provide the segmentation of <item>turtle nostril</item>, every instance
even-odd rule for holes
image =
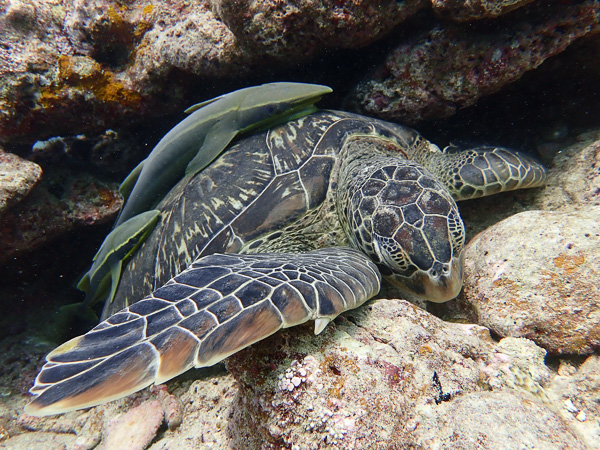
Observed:
[[[437,278],[448,273],[447,267],[443,264],[437,261],[433,264],[433,265],[430,271],[430,275],[435,278]]]

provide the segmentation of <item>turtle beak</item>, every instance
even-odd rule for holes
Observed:
[[[388,278],[393,284],[431,302],[440,303],[446,302],[453,299],[458,296],[463,285],[464,250],[460,254],[452,259],[450,264],[443,265],[439,263],[435,263],[433,267],[426,271],[418,270],[409,277],[403,277],[396,274],[391,274]]]

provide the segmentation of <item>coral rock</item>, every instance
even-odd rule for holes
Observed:
[[[22,434],[10,438],[0,443],[0,448],[11,449],[61,449],[72,448],[75,444],[77,437],[73,434],[42,432],[34,432],[30,433]]]
[[[17,203],[27,195],[41,179],[42,175],[42,168],[33,162],[25,160],[13,154],[4,152],[0,149],[0,164],[1,168],[0,177],[0,216],[9,208]]]
[[[162,424],[164,416],[164,412],[160,401],[156,400],[147,401],[136,407],[129,410],[128,412],[117,418],[108,426],[100,448],[105,449],[112,449],[121,448],[135,450],[142,450],[146,448],[154,438],[160,425]]]
[[[442,17],[460,21],[464,21],[476,19],[493,18],[514,10],[534,1],[532,0],[439,0],[431,0],[432,6],[435,13]]]
[[[295,64],[329,48],[355,48],[364,46],[377,40],[387,34],[397,25],[425,5],[425,1],[418,0],[370,2],[366,1],[350,2],[305,0],[300,2],[289,2],[274,0],[261,1],[253,0],[212,0],[212,6],[218,15],[234,34],[242,45],[251,48],[255,53],[277,57],[287,64]]]
[[[561,417],[571,426],[578,431],[585,440],[589,448],[594,449],[600,448],[600,426],[597,420],[598,412],[598,392],[600,392],[600,357],[596,355],[591,355],[578,367],[574,366],[572,362],[568,360],[562,361],[557,374],[553,378],[547,390],[549,396],[557,406]],[[582,420],[585,416],[586,420]]]
[[[590,205],[600,205],[600,131],[593,131],[577,137],[578,142],[562,149],[553,160],[545,190],[538,197],[536,203],[540,209],[554,209],[580,207],[586,207]]]
[[[600,277],[600,206],[590,206],[584,209],[569,211],[527,211],[508,218],[479,234],[467,245],[466,253],[464,298],[474,306],[478,314],[478,323],[488,327],[501,336],[527,337],[553,354],[586,354],[600,348],[600,288],[597,282]]]
[[[401,445],[430,448],[438,439],[447,444],[451,443],[454,433],[468,437],[481,435],[489,444],[522,435],[534,446],[543,447],[548,441],[546,427],[554,427],[553,441],[567,443],[575,448],[584,448],[572,429],[545,404],[547,397],[545,389],[550,377],[544,362],[545,351],[526,339],[506,339],[495,345],[486,329],[480,326],[444,322],[405,301],[397,300],[379,300],[357,310],[350,311],[330,325],[318,336],[313,336],[309,327],[298,327],[287,330],[229,358],[226,365],[241,385],[230,428],[238,446],[304,448],[395,448]],[[503,430],[487,425],[482,427],[476,416],[498,414],[497,423],[507,423]],[[548,420],[552,425],[541,425],[538,432],[529,425],[531,412],[537,412],[540,421]],[[437,427],[443,424],[444,433],[438,436]],[[498,408],[503,398],[509,398],[504,407]],[[468,405],[478,404],[477,415]]]
[[[417,425],[416,432],[424,448],[564,448],[585,450],[586,448],[577,435],[562,419],[559,415],[546,405],[529,397],[510,392],[473,392],[460,397],[453,402],[444,403],[435,408],[423,408],[415,421]]]
[[[600,6],[597,1],[588,1],[581,4],[556,6],[549,12],[547,6],[542,5],[543,13],[534,9],[522,18],[523,22],[510,22],[500,27],[472,27],[468,29],[458,25],[436,25],[428,32],[396,47],[388,56],[384,64],[358,85],[348,98],[349,105],[358,111],[383,118],[413,123],[428,118],[442,118],[451,116],[459,109],[475,104],[479,98],[497,91],[502,87],[517,80],[526,72],[535,68],[548,58],[561,52],[575,40],[599,30]]]
[[[4,262],[15,255],[36,248],[45,243],[64,234],[77,226],[103,223],[113,218],[121,207],[122,199],[118,194],[116,184],[101,182],[85,174],[67,176],[63,173],[55,173],[51,176],[46,176],[29,197],[5,213],[0,223],[0,262]]]

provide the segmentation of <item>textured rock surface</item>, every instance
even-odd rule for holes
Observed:
[[[598,418],[598,402],[600,390],[600,358],[597,354],[589,357],[581,364],[571,360],[562,360],[547,389],[548,395],[564,420],[581,435],[589,448],[594,449],[600,448],[600,422]]]
[[[577,136],[577,142],[561,149],[552,162],[546,188],[537,197],[536,202],[537,208],[552,210],[564,208],[585,207],[592,205],[600,205],[600,131],[591,131]]]
[[[5,213],[0,220],[0,264],[19,253],[33,249],[63,234],[77,226],[106,222],[115,216],[121,205],[122,200],[118,194],[116,183],[105,183],[84,174],[72,176],[62,173],[56,173],[51,177],[46,177],[27,199]]]
[[[600,278],[600,206],[591,207],[584,209],[566,212],[534,211],[524,212],[506,219],[476,236],[467,246],[466,253],[464,297],[472,303],[477,313],[477,323],[488,327],[501,336],[528,337],[553,354],[586,354],[600,348],[600,288],[597,282]]]
[[[524,22],[511,21],[497,28],[473,27],[468,31],[463,27],[450,25],[444,26],[436,25],[427,32],[402,43],[389,54],[384,64],[374,70],[348,97],[348,103],[354,110],[383,118],[410,123],[414,123],[427,118],[441,118],[453,115],[457,109],[473,105],[479,98],[497,91],[506,84],[516,81],[526,72],[535,68],[548,58],[559,53],[575,40],[599,30],[600,6],[595,0],[575,5],[556,5],[549,11],[547,6],[539,6],[544,10],[543,14],[533,8]]]
[[[106,450],[118,448],[123,448],[141,450],[146,448],[154,438],[159,427],[163,421],[164,413],[160,400],[149,400],[131,409],[124,414],[115,418],[107,425],[103,439],[99,449]]]
[[[98,132],[121,124],[126,120],[139,119],[152,108],[151,88],[158,90],[174,84],[167,78],[177,71],[206,76],[239,74],[240,53],[229,30],[210,12],[205,3],[169,2],[162,3],[138,1],[124,3],[72,1],[34,2],[15,0],[4,11],[0,10],[0,21],[7,32],[0,35],[1,48],[15,49],[0,54],[6,62],[0,70],[0,112],[0,135],[4,141],[29,143],[33,130],[38,139],[71,133]],[[166,106],[177,109],[179,98],[176,89],[161,93],[171,100],[159,99],[162,112]],[[18,21],[11,18],[13,8],[23,10]]]
[[[416,432],[420,444],[427,448],[504,448],[508,449],[529,448],[566,448],[583,450],[587,448],[574,431],[563,420],[557,413],[547,406],[527,396],[505,391],[499,392],[473,392],[460,397],[452,402],[444,403],[436,407],[422,408],[419,412],[420,420]]]
[[[506,13],[532,2],[534,0],[440,0],[430,0],[435,13],[444,18],[449,18],[459,21],[465,21],[475,19],[492,18]]]
[[[168,383],[171,390],[181,401],[184,406],[183,421],[177,429],[163,433],[158,441],[151,446],[151,450],[164,450],[176,448],[240,448],[235,446],[228,429],[230,420],[233,414],[232,405],[238,391],[237,383],[230,374],[222,372],[206,378],[189,381]]]
[[[27,195],[39,181],[42,176],[42,170],[38,165],[32,162],[21,158],[13,154],[4,152],[0,149],[0,216],[9,208],[17,203]]]
[[[44,432],[31,432],[33,433],[22,434],[6,440],[0,443],[0,448],[11,449],[40,449],[57,450],[61,449],[72,448],[76,442],[76,436],[72,434]]]
[[[219,17],[233,33],[243,47],[247,47],[253,52],[281,59],[284,64],[296,63],[321,52],[328,48],[355,48],[364,46],[373,42],[388,34],[393,27],[427,4],[425,0],[415,0],[370,2],[366,1],[348,2],[341,2],[334,0],[305,0],[298,2],[284,2],[276,0],[212,0],[211,4]]]
[[[365,45],[384,36],[396,25],[425,4],[425,0],[389,1],[375,8],[370,2],[358,2],[343,6],[335,2],[304,1],[293,5],[286,2],[197,2],[171,1],[153,2],[138,0],[115,4],[111,2],[14,0],[4,7],[0,3],[0,24],[5,33],[0,34],[0,56],[5,61],[0,70],[0,141],[29,144],[33,133],[40,139],[72,133],[97,133],[109,128],[119,128],[126,122],[142,123],[145,117],[181,110],[191,103],[185,96],[208,91],[207,80],[252,76],[257,69],[265,69],[265,55],[277,56],[279,70],[301,63],[329,48],[350,48]],[[230,29],[211,9],[217,10]]]
[[[548,442],[547,431],[553,428],[552,442],[583,449],[582,444],[571,428],[546,405],[547,399],[543,386],[549,382],[549,372],[543,361],[544,351],[526,339],[510,339],[494,344],[486,329],[478,326],[446,323],[404,301],[382,300],[347,314],[320,335],[308,339],[309,327],[286,331],[229,359],[228,368],[242,385],[231,427],[238,445],[252,446],[283,446],[287,448],[387,448],[402,444],[429,447],[437,443],[451,445],[455,435],[469,437],[478,436],[491,445],[498,442],[512,442],[520,437],[540,448]],[[483,426],[477,415],[495,415],[500,420],[507,419],[502,427]],[[499,409],[501,398],[510,399]],[[466,448],[476,448],[467,441],[463,441]],[[436,426],[442,426],[443,433],[438,435]],[[435,372],[439,380],[439,387],[433,380]],[[448,417],[450,411],[456,411],[457,417]],[[469,408],[478,404],[476,414]],[[529,420],[532,413],[538,414],[534,420]]]
[[[402,27],[402,23],[427,6],[426,0],[387,1],[378,3],[304,0],[300,2],[214,0],[210,2],[160,1],[135,0],[117,4],[110,2],[14,0],[0,4],[0,59],[0,140],[6,143],[31,145],[34,134],[39,139],[68,134],[95,133],[143,123],[157,115],[173,113],[189,105],[191,96],[198,100],[226,90],[212,86],[217,83],[239,86],[253,79],[264,79],[337,49],[359,48],[399,30],[399,45],[366,84],[362,84],[352,97],[359,110],[414,121],[424,117],[444,117],[511,82],[550,56],[562,52],[572,41],[597,29],[598,5],[592,0],[575,5],[533,6],[529,16],[520,14],[493,27],[461,27],[442,20],[421,38],[413,30],[423,27]],[[434,10],[467,20],[493,16],[523,5],[525,1],[502,1],[433,1]]]

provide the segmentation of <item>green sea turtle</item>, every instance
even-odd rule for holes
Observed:
[[[322,110],[237,141],[201,172],[180,181],[155,208],[162,213],[154,230],[126,266],[113,302],[106,302],[103,322],[86,334],[72,339],[51,352],[31,391],[36,396],[26,409],[29,414],[48,415],[88,407],[125,396],[154,383],[159,384],[193,367],[209,366],[283,328],[314,320],[316,334],[343,311],[357,307],[378,293],[382,277],[410,292],[437,303],[453,299],[462,287],[464,228],[455,201],[516,189],[541,186],[546,178],[544,168],[529,157],[500,148],[479,148],[461,152],[444,152],[410,128],[346,112]]]
[[[155,225],[159,211],[151,209],[183,178],[193,176],[209,164],[224,150],[235,137],[309,114],[317,110],[314,104],[324,95],[332,92],[330,87],[304,83],[276,82],[242,89],[193,105],[185,111],[190,114],[161,139],[148,156],[129,175],[118,189],[125,201],[111,233],[106,237],[94,259],[90,268],[76,286],[86,294],[84,305],[70,305],[88,307],[101,300],[112,301],[119,281],[123,262],[138,248]]]

